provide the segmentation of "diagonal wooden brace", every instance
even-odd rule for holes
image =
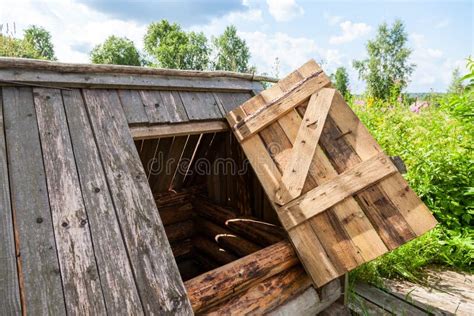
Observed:
[[[283,173],[282,181],[288,192],[291,199],[298,197],[301,193],[311,164],[313,160],[316,150],[328,113],[333,101],[336,90],[331,88],[324,88],[312,95],[308,105],[291,152],[289,161]]]

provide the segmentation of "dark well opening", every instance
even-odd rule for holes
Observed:
[[[230,132],[213,133],[159,138],[135,141],[139,153],[174,255],[183,280],[188,280],[206,272],[267,247],[285,238],[285,232],[280,226],[278,219],[252,169],[238,143]]]

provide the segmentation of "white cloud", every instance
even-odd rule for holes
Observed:
[[[461,73],[465,71],[465,60],[461,59],[454,59],[445,56],[442,50],[428,47],[426,39],[423,34],[413,33],[409,37],[412,43],[413,51],[411,58],[411,63],[417,64],[408,90],[413,90],[418,91],[423,90],[427,91],[433,87],[445,86],[450,83],[453,70],[458,67],[461,69]]]
[[[110,35],[125,36],[132,40],[138,48],[142,48],[143,43],[142,38],[145,33],[146,26],[132,22],[121,20],[111,18],[82,4],[70,0],[42,2],[38,1],[7,0],[2,3],[2,7],[8,7],[9,9],[0,11],[0,21],[11,24],[15,22],[17,29],[16,36],[22,36],[23,30],[30,25],[34,24],[42,26],[50,31],[56,54],[60,61],[69,62],[89,62],[88,51],[79,51],[77,47],[91,48],[102,42]]]
[[[189,30],[201,32],[205,33],[207,37],[220,35],[228,25],[238,25],[242,23],[257,22],[262,22],[263,20],[262,11],[259,9],[248,9],[250,10],[232,12],[221,17],[212,19],[208,24],[202,25],[196,25],[189,28]]]
[[[297,4],[295,0],[267,0],[267,3],[270,14],[278,21],[289,21],[296,17],[300,16],[300,15],[304,14],[303,8]]]
[[[328,21],[329,25],[335,25],[341,22],[343,18],[340,16],[335,16],[330,14],[326,12],[325,12],[323,16]]]
[[[372,28],[368,25],[364,23],[354,23],[351,21],[344,21],[339,24],[340,28],[341,28],[342,34],[337,36],[332,36],[329,41],[330,43],[335,45],[340,44],[351,42],[358,38],[362,37],[370,32]]]

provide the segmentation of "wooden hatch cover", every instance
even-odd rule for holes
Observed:
[[[268,89],[255,96],[230,112],[227,119],[272,203],[296,250],[299,257],[316,286],[321,286],[364,263],[385,253],[428,231],[436,225],[436,221],[427,208],[411,189],[393,164],[337,91],[333,88],[329,79],[316,62],[311,60]]]

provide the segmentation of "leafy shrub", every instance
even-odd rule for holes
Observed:
[[[397,104],[389,106],[367,106],[354,103],[353,108],[384,149],[390,155],[399,155],[405,162],[408,168],[407,179],[412,187],[430,208],[441,223],[452,229],[465,225],[471,225],[473,214],[473,192],[474,182],[472,153],[474,141],[472,125],[446,111],[444,106],[432,106],[425,108],[419,113],[412,113],[407,106]],[[449,100],[442,100],[441,103],[449,103]]]
[[[425,235],[359,268],[352,273],[352,277],[377,283],[381,277],[401,277],[417,281],[420,268],[429,264],[436,263],[471,271],[474,259],[474,232],[473,228],[474,204],[474,157],[473,153],[474,135],[474,60],[469,60],[468,66],[472,72],[463,78],[471,81],[461,94],[432,95],[427,98],[429,106],[421,108],[418,113],[411,112],[408,104],[403,104],[397,101],[383,102],[371,98],[351,101],[351,106],[381,145],[385,152],[390,155],[399,155],[407,165],[408,171],[406,177],[410,185],[428,206],[440,223],[438,227]]]

